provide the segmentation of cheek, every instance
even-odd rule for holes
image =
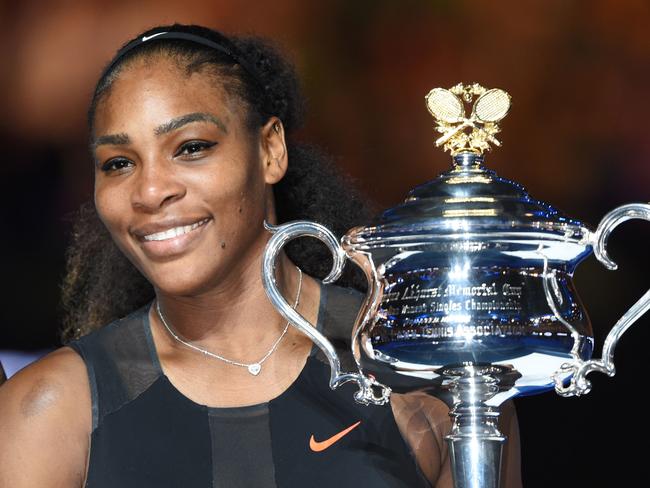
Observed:
[[[120,230],[126,228],[125,218],[128,214],[124,204],[129,200],[118,189],[95,183],[94,199],[95,205],[99,217],[102,221],[114,239],[119,244]]]
[[[249,171],[233,171],[226,174],[212,175],[200,182],[207,202],[214,213],[215,221],[221,226],[229,227],[231,231],[236,230],[232,227],[247,227],[256,216],[264,214],[265,203],[264,198],[264,182],[259,172]]]

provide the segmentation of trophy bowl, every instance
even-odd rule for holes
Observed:
[[[563,397],[588,393],[591,387],[587,374],[597,371],[614,376],[613,354],[618,339],[650,306],[650,290],[614,325],[605,342],[601,359],[592,359],[594,343],[590,321],[572,281],[575,268],[592,253],[609,269],[617,269],[607,254],[607,239],[614,228],[628,219],[650,220],[650,205],[642,203],[627,204],[608,213],[594,230],[545,203],[532,198],[521,185],[501,177],[485,166],[483,154],[491,144],[498,145],[498,124],[510,109],[510,96],[502,90],[460,84],[450,89],[434,88],[425,99],[441,135],[435,143],[452,153],[452,168],[409,192],[404,202],[383,212],[375,221],[347,232],[340,241],[323,225],[302,221],[269,227],[274,233],[266,248],[263,265],[263,279],[268,296],[281,314],[322,348],[331,366],[331,388],[352,380],[360,386],[354,398],[365,405],[387,403],[391,391],[425,391],[447,402],[453,422],[448,439],[455,487],[460,488],[499,487],[501,451],[506,438],[498,431],[499,406],[509,398],[555,390]],[[351,332],[351,346],[358,370],[343,373],[333,346],[282,298],[275,281],[275,259],[286,242],[301,236],[317,237],[331,249],[335,264],[324,282],[335,282],[348,258],[361,268],[368,280],[368,292]],[[473,106],[467,118],[464,104]]]

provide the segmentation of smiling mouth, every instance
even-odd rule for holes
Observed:
[[[187,234],[193,231],[206,224],[210,219],[206,218],[204,219],[189,225],[174,227],[164,231],[142,236],[143,241],[163,241],[175,238],[182,235]]]

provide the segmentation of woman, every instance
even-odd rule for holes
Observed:
[[[267,300],[260,280],[261,256],[269,236],[262,223],[322,217],[321,209],[337,220],[339,231],[349,227],[347,207],[327,193],[334,179],[312,152],[286,143],[285,136],[297,126],[301,106],[293,69],[261,40],[231,38],[201,27],[176,25],[149,30],[125,45],[111,62],[98,83],[89,113],[95,171],[95,208],[114,245],[88,208],[77,226],[64,292],[68,308],[73,311],[69,335],[84,336],[16,375],[0,391],[0,433],[12,442],[0,442],[0,486],[182,487],[408,486],[452,486],[443,437],[450,424],[444,403],[423,395],[394,395],[386,407],[361,407],[352,401],[352,387],[331,391],[327,386],[328,368],[318,359],[309,340],[284,322]],[[329,263],[301,242],[278,265],[278,282],[299,312],[335,339],[347,336],[362,295],[347,289],[323,286],[311,276]],[[509,486],[517,486],[518,463],[514,454],[508,463]]]

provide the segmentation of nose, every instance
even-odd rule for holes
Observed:
[[[181,199],[186,193],[186,188],[174,170],[173,166],[164,162],[154,162],[150,163],[143,163],[135,179],[134,186],[132,193],[132,204],[133,208],[149,213],[157,211],[170,203]]]

